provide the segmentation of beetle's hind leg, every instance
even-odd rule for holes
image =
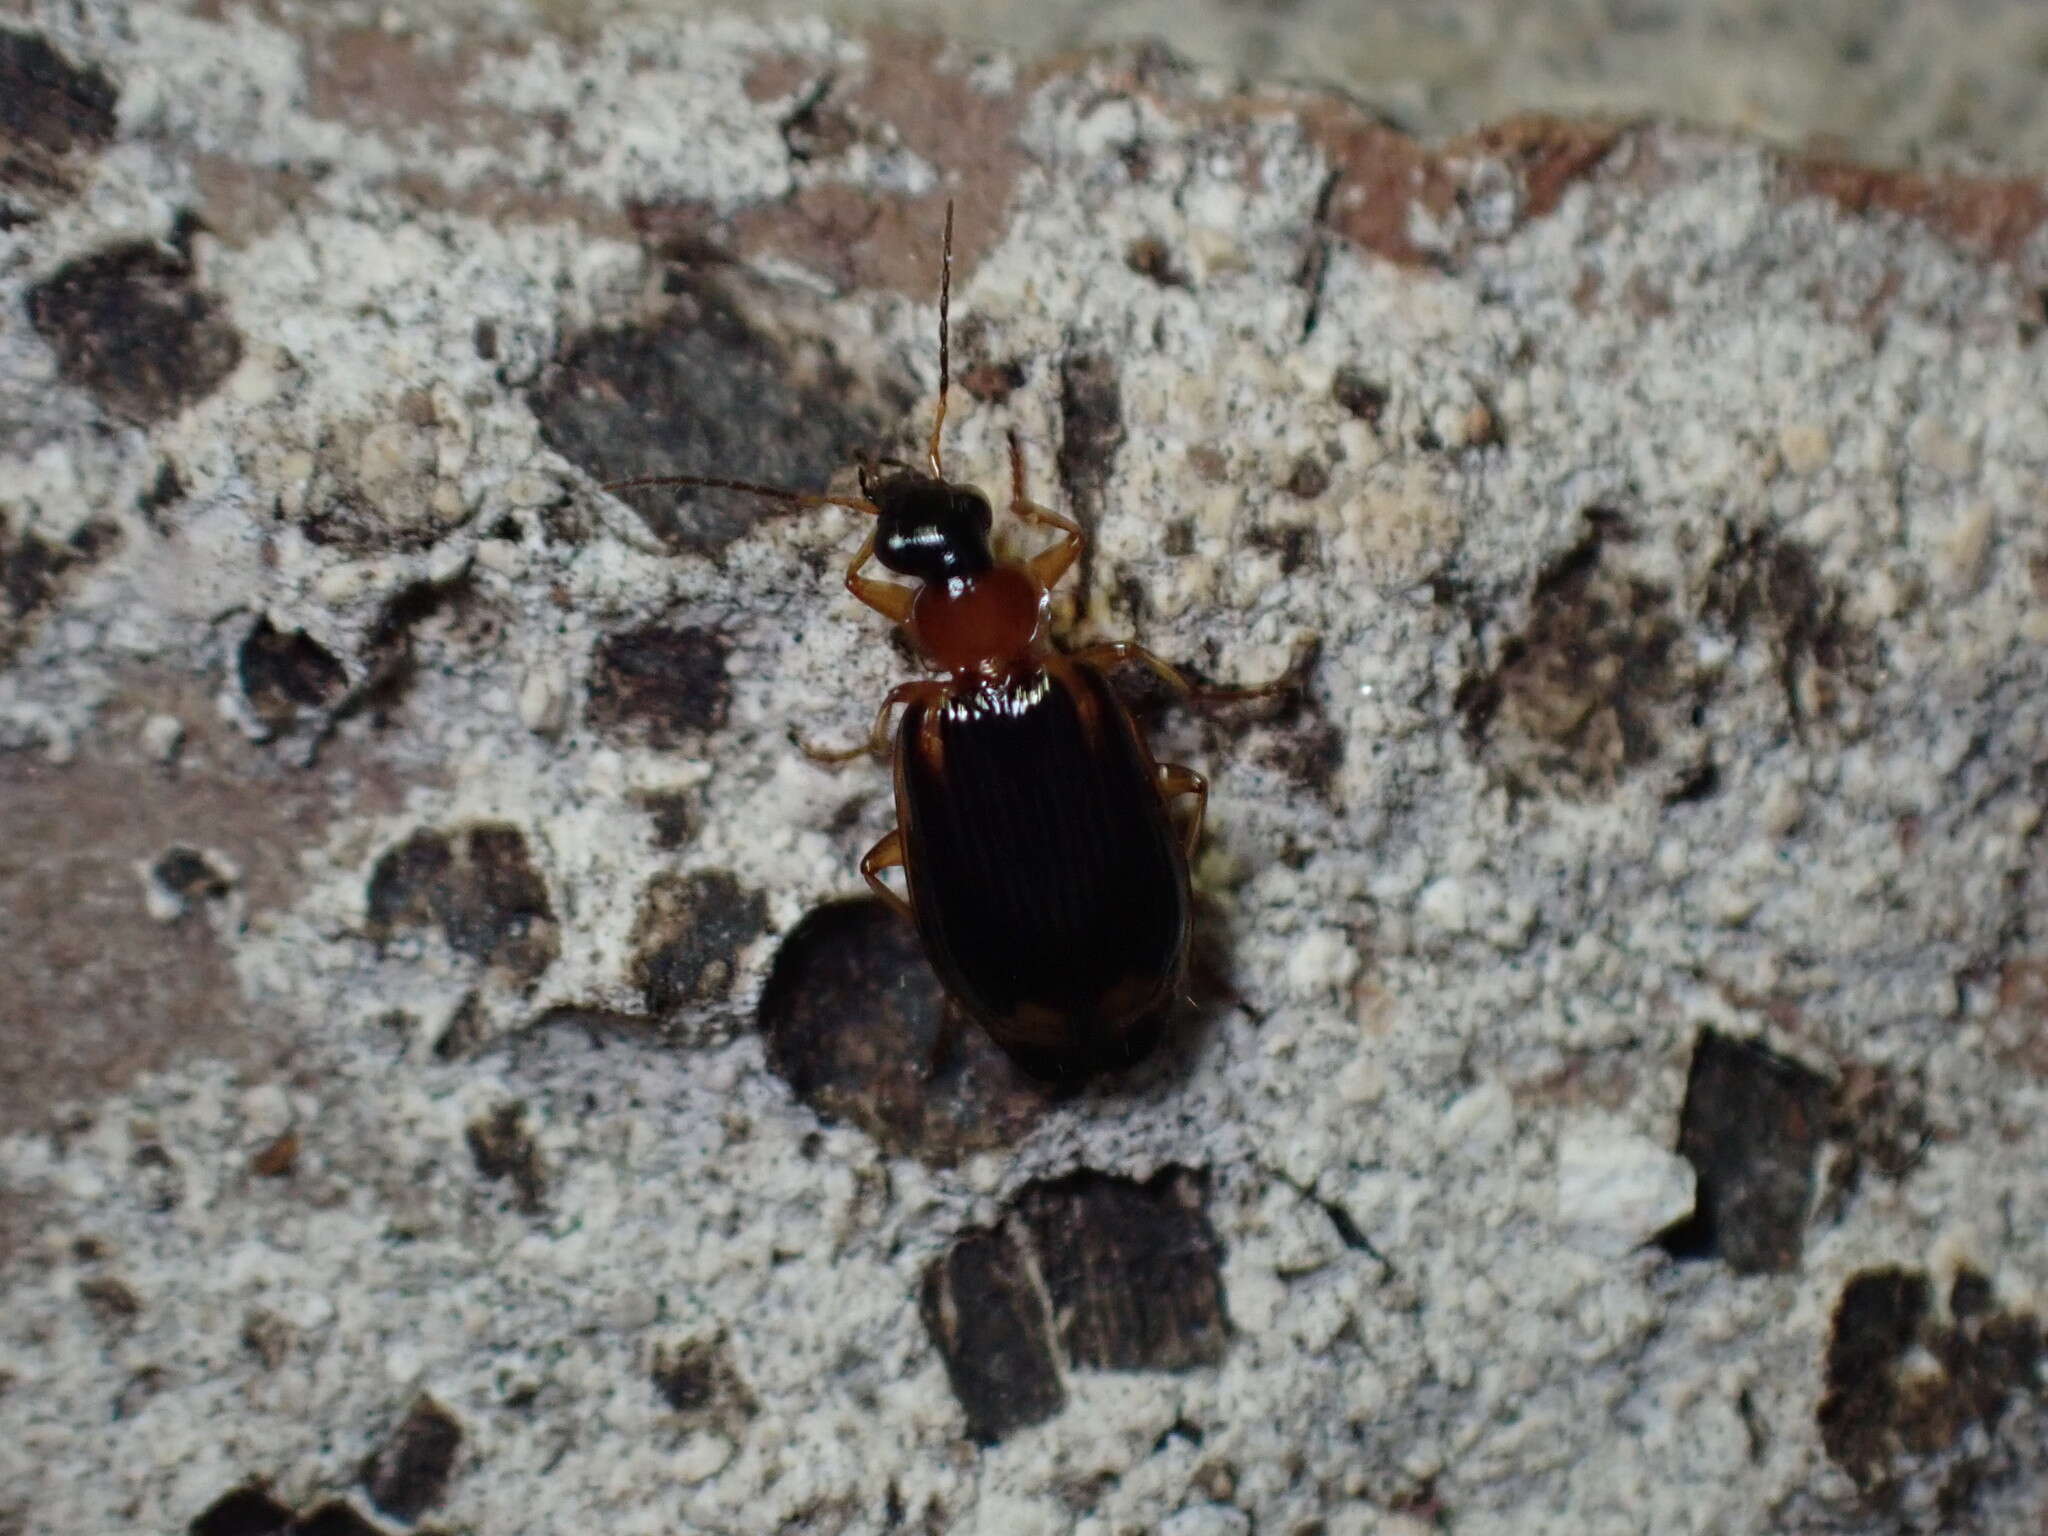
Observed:
[[[959,1055],[965,1022],[957,1006],[949,997],[942,1001],[931,1044],[924,1062],[925,1077],[928,1082],[939,1078],[954,1069],[959,1063]]]
[[[888,869],[905,867],[905,856],[900,829],[893,829],[868,850],[860,862],[860,871],[870,888],[904,918],[914,920],[914,913],[910,904],[882,879],[882,872]]]
[[[1199,843],[1204,823],[1209,789],[1206,777],[1194,770],[1178,764],[1159,764],[1157,768],[1157,784],[1162,798],[1169,800],[1185,795],[1194,796],[1194,807],[1184,826],[1184,856],[1192,862]]]
[[[1063,536],[1059,542],[1031,557],[1025,564],[1032,577],[1048,590],[1054,587],[1086,549],[1086,535],[1078,523],[1072,519],[1034,502],[1027,496],[1025,465],[1021,441],[1013,429],[1007,436],[1011,471],[1011,507],[1014,514],[1025,521],[1059,530]]]

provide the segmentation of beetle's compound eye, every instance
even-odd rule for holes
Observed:
[[[954,517],[975,533],[986,535],[992,527],[993,517],[991,503],[985,494],[971,487],[955,487],[952,493]]]

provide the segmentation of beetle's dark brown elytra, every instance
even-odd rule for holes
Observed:
[[[928,471],[894,460],[861,463],[858,495],[807,494],[730,479],[672,475],[619,482],[606,489],[677,485],[744,490],[799,507],[837,504],[877,519],[846,571],[847,590],[901,628],[937,677],[901,683],[884,698],[868,743],[836,758],[890,750],[889,715],[900,706],[893,756],[898,826],[866,853],[860,869],[874,892],[915,923],[946,992],[1029,1074],[1069,1082],[1133,1063],[1149,1051],[1184,983],[1190,928],[1189,858],[1200,836],[1208,783],[1191,768],[1156,762],[1140,728],[1107,682],[1111,668],[1138,662],[1187,698],[1217,702],[1275,694],[1287,681],[1244,690],[1201,690],[1145,648],[1124,642],[1062,652],[1049,635],[1050,593],[1086,547],[1079,524],[1028,499],[1022,447],[1010,434],[1011,513],[1058,535],[1052,545],[1021,561],[999,559],[991,549],[992,506],[981,490],[946,479],[939,451],[947,407],[952,210],[947,207],[940,296],[940,394],[926,454]],[[907,900],[883,878],[895,867],[905,871]],[[1193,802],[1177,827],[1169,807],[1183,797]],[[864,575],[871,559],[903,581]]]

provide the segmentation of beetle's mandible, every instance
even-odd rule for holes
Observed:
[[[858,495],[808,494],[721,477],[661,476],[614,482],[606,490],[672,485],[741,490],[800,507],[840,505],[876,519],[844,575],[849,592],[901,628],[937,677],[901,683],[884,698],[868,743],[833,758],[889,751],[889,715],[900,706],[893,753],[897,827],[865,854],[859,869],[876,894],[915,923],[944,990],[1029,1074],[1068,1083],[1136,1062],[1153,1046],[1185,981],[1190,927],[1189,860],[1200,836],[1208,784],[1194,769],[1156,761],[1140,729],[1107,680],[1115,666],[1141,664],[1189,700],[1217,702],[1273,695],[1291,680],[1238,690],[1201,689],[1143,647],[1120,641],[1063,653],[1049,635],[1050,591],[1082,555],[1086,537],[1077,522],[1028,499],[1022,449],[1010,433],[1011,513],[1057,535],[1052,544],[1021,562],[996,558],[991,548],[992,506],[980,489],[946,479],[940,458],[950,373],[948,329],[953,212],[947,205],[940,291],[940,389],[923,470],[893,458],[860,463]],[[907,901],[882,876],[896,866],[905,872]],[[907,582],[865,575],[870,560]],[[1169,806],[1191,802],[1178,826]]]

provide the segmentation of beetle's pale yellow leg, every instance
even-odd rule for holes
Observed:
[[[914,913],[909,903],[882,879],[882,871],[893,868],[903,868],[905,861],[901,831],[897,829],[889,832],[864,855],[860,863],[860,870],[866,882],[875,894],[884,900],[904,918],[914,920]]]
[[[1160,764],[1157,768],[1157,783],[1162,797],[1169,800],[1184,795],[1192,795],[1195,799],[1194,809],[1186,824],[1184,835],[1184,854],[1191,862],[1199,843],[1205,817],[1209,786],[1205,776],[1194,770],[1178,764]]]

